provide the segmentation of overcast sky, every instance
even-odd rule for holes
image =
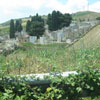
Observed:
[[[0,23],[4,22],[11,19],[24,17],[28,17],[30,15],[36,15],[34,14],[39,13],[41,15],[45,15],[52,12],[54,10],[58,10],[62,12],[63,13],[74,13],[74,12],[87,10],[87,6],[89,1],[89,10],[92,11],[100,12],[100,0],[0,0]]]

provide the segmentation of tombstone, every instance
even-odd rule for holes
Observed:
[[[29,38],[29,42],[34,43],[36,43],[37,39],[37,36],[30,36]]]
[[[63,37],[64,37],[64,35],[63,30],[59,30],[57,34],[57,42],[61,42]]]
[[[40,44],[42,44],[46,43],[46,38],[44,37],[40,37]]]
[[[67,39],[66,42],[66,43],[71,44],[72,43],[71,39]]]
[[[52,39],[53,41],[57,41],[57,35],[58,31],[54,31],[51,33]]]

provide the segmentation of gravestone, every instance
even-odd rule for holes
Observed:
[[[66,43],[71,44],[72,43],[71,39],[67,39],[66,42]]]
[[[45,44],[46,42],[46,37],[40,37],[40,44]]]
[[[57,42],[61,42],[63,37],[64,37],[64,35],[63,30],[59,30],[56,34],[57,34]]]
[[[36,43],[37,39],[37,36],[30,36],[29,38],[29,42],[34,43]]]

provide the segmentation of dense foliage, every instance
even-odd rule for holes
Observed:
[[[57,76],[51,78],[49,77],[48,76],[47,80],[50,79],[51,81],[51,83],[47,85],[40,85],[36,86],[34,85],[30,85],[27,81],[27,83],[23,81],[21,82],[20,80],[20,82],[17,80],[21,78],[19,77],[11,77],[10,81],[11,80],[14,80],[9,83],[9,78],[3,76],[2,79],[3,79],[0,83],[0,100],[84,100],[82,97],[87,96],[91,97],[85,100],[99,100],[98,96],[100,95],[100,72],[96,70],[90,69],[86,69],[88,70],[78,71],[78,74],[72,74],[67,77]]]
[[[72,20],[72,18],[70,14],[62,14],[61,12],[57,11],[53,11],[52,14],[48,14],[47,25],[48,23],[49,29],[49,30],[54,31],[60,29],[64,27],[68,27],[70,24]]]
[[[14,20],[11,20],[10,25],[10,38],[15,38],[15,29]]]
[[[23,28],[21,23],[23,22],[20,20],[16,20],[15,27],[15,31],[17,32],[21,32]]]
[[[100,17],[97,17],[96,20],[100,20]]]
[[[28,20],[26,26],[26,32],[29,32],[31,26],[31,22],[32,21]]]
[[[27,21],[26,30],[29,34],[31,36],[37,36],[38,38],[43,35],[45,30],[44,27],[44,21],[41,17],[41,15],[40,17],[37,13],[35,17],[34,15],[31,19],[31,21]]]
[[[59,72],[74,70],[81,69],[85,69],[83,68],[89,67],[93,68],[98,69],[100,68],[100,47],[91,48],[76,50],[73,48],[69,50],[65,47],[67,46],[66,43],[59,43],[43,45],[37,44],[27,43],[21,44],[23,46],[21,46],[16,50],[9,55],[8,55],[4,53],[4,55],[0,55],[0,70],[3,70],[8,72],[6,73],[13,74],[21,74],[44,73],[55,71],[61,71]],[[8,56],[3,56],[6,55]]]
[[[15,32],[21,32],[23,29],[21,22],[21,20],[16,20],[16,23],[14,23],[14,20],[11,20],[10,23],[10,38],[15,38]]]

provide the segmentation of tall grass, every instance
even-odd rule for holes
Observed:
[[[81,70],[85,68],[90,68],[88,67],[97,68],[95,69],[99,68],[100,62],[100,47],[93,48],[91,49],[89,48],[85,49],[81,49],[77,50],[74,48],[71,50],[69,50],[65,47],[67,47],[67,44],[54,44],[42,45],[38,44],[24,43],[19,49],[15,51],[11,54],[5,57],[6,56],[0,56],[0,68],[5,71],[7,71],[8,74],[28,74],[32,73],[32,74],[36,73],[59,72],[65,71],[78,70],[80,69]],[[8,68],[9,66],[9,70]]]

